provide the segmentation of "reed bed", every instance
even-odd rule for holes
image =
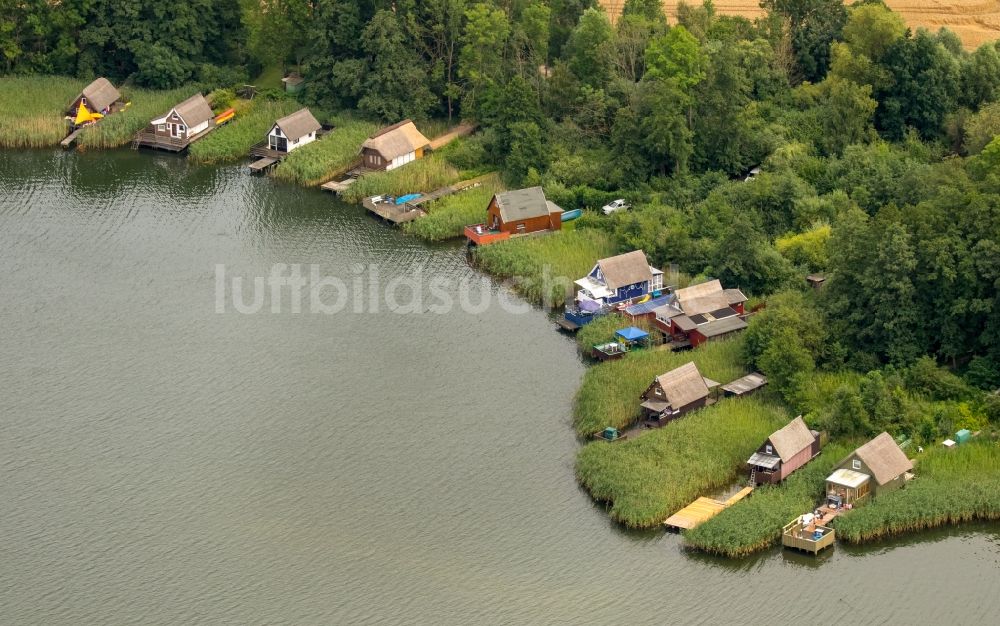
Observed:
[[[744,557],[779,543],[783,526],[799,515],[812,511],[823,496],[826,478],[841,460],[857,446],[853,443],[840,442],[828,444],[822,454],[794,473],[779,485],[756,488],[751,497],[740,501],[692,530],[685,533],[685,539],[690,546],[703,551],[732,558]]]
[[[199,85],[189,85],[170,90],[152,90],[137,88],[121,88],[124,98],[131,103],[126,110],[107,117],[81,134],[77,142],[81,147],[95,149],[104,149],[120,147],[130,144],[138,132],[147,126],[151,120],[169,111],[172,107],[200,91]]]
[[[200,163],[220,163],[245,158],[252,146],[264,140],[266,135],[276,120],[301,108],[301,104],[290,99],[266,100],[258,99],[254,101],[238,100],[234,107],[238,113],[233,120],[197,142],[191,145],[188,151],[190,160]]]
[[[867,542],[941,526],[973,521],[1000,521],[1000,445],[995,441],[977,441],[964,444],[955,449],[936,447],[919,459],[915,471],[917,477],[903,489],[877,497],[868,505],[855,510],[837,520],[836,525],[838,538],[853,543]]]
[[[370,173],[360,177],[342,195],[344,199],[350,202],[360,202],[363,198],[378,195],[400,196],[415,193],[426,193],[462,180],[462,175],[456,168],[449,164],[441,154],[435,153],[430,156],[389,171]]]
[[[576,459],[576,474],[580,483],[597,500],[610,503],[609,512],[611,518],[631,528],[651,528],[659,525],[670,515],[697,498],[732,483],[746,459],[768,435],[788,420],[788,414],[779,406],[752,397],[723,402],[686,416],[664,427],[620,443],[594,442],[582,447]]]
[[[748,373],[742,363],[742,337],[710,342],[690,351],[674,352],[663,350],[641,350],[630,353],[625,358],[605,363],[588,369],[575,399],[575,429],[580,436],[588,436],[610,426],[622,429],[632,424],[641,415],[640,396],[655,377],[691,361],[696,363],[702,375],[724,384]],[[730,402],[724,399],[720,404]]]
[[[479,223],[485,220],[487,208],[493,195],[504,190],[498,175],[490,176],[478,187],[447,196],[431,204],[426,217],[404,224],[404,231],[430,241],[438,241],[462,236],[466,225]]]
[[[364,142],[377,128],[374,123],[345,116],[341,116],[331,120],[336,128],[321,139],[292,152],[274,171],[274,177],[281,180],[306,186],[315,186],[327,181],[344,172],[358,159],[361,146]]]
[[[519,237],[478,248],[475,252],[475,262],[483,270],[497,277],[512,280],[517,290],[528,300],[547,307],[561,306],[573,291],[573,280],[587,274],[598,260],[612,255],[617,251],[611,236],[603,231],[582,228],[540,235]]]
[[[597,318],[581,328],[576,334],[576,340],[579,346],[583,351],[588,352],[596,344],[603,343],[613,340],[615,331],[630,326],[635,326],[651,334],[651,339],[658,336],[659,331],[654,328],[652,323],[648,319],[631,320],[624,316],[616,314],[609,314]]]
[[[64,118],[66,108],[86,84],[82,81],[66,77],[50,76],[0,76],[0,148],[39,148],[57,145],[67,134],[67,124]]]

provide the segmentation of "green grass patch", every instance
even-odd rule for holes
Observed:
[[[661,428],[620,443],[593,442],[583,447],[576,458],[576,473],[579,481],[597,500],[611,503],[609,514],[616,521],[633,528],[651,528],[659,525],[669,516],[698,497],[732,483],[748,457],[766,437],[788,420],[788,414],[779,406],[752,397],[725,401],[692,413]]]
[[[599,316],[576,332],[576,340],[582,351],[589,351],[594,344],[604,343],[613,340],[615,331],[630,326],[635,326],[644,330],[652,335],[651,339],[658,337],[659,332],[648,319],[642,319],[633,321],[621,315],[615,314]]]
[[[503,279],[514,278],[517,290],[533,303],[551,306],[561,306],[574,291],[573,280],[585,275],[590,271],[597,260],[614,255],[617,250],[611,235],[603,231],[582,228],[534,236],[518,237],[479,248],[475,252],[476,264],[486,272]]]
[[[268,132],[276,120],[301,108],[301,104],[291,99],[270,100],[259,99],[251,101],[238,101],[235,106],[237,113],[235,118],[199,141],[191,145],[188,151],[190,159],[199,163],[220,163],[245,158],[252,146],[264,140]]]
[[[673,352],[663,349],[634,351],[622,359],[605,363],[588,369],[576,397],[574,426],[579,435],[586,436],[612,426],[623,430],[641,415],[640,396],[655,377],[691,361],[695,362],[703,376],[725,384],[747,373],[742,361],[742,336],[731,339],[709,342],[691,351]]]
[[[856,447],[855,443],[839,442],[828,444],[820,455],[791,475],[780,485],[758,487],[749,498],[742,500],[685,534],[685,538],[689,545],[704,551],[729,557],[742,557],[767,548],[780,542],[783,526],[799,515],[812,511],[823,497],[826,479],[838,463]]]
[[[486,217],[486,210],[494,194],[501,192],[504,188],[498,176],[494,174],[485,179],[480,186],[445,197],[431,204],[428,208],[428,215],[421,219],[406,223],[403,227],[405,231],[430,241],[438,241],[462,236],[466,225],[483,222]]]
[[[78,145],[87,148],[103,149],[124,146],[130,144],[137,132],[146,127],[151,120],[168,112],[171,108],[200,91],[200,87],[196,85],[188,85],[175,89],[162,91],[137,88],[123,88],[122,93],[126,100],[132,104],[125,110],[107,117],[80,135]]]
[[[462,174],[440,154],[435,153],[428,157],[417,160],[389,171],[375,172],[363,175],[342,194],[344,199],[350,202],[360,202],[363,198],[378,195],[400,196],[415,193],[426,193],[462,180]]]
[[[67,134],[67,123],[64,118],[66,107],[86,84],[81,80],[55,76],[9,76],[0,78],[0,148],[36,148],[57,145]]]
[[[377,128],[374,123],[346,116],[338,116],[331,121],[336,128],[324,137],[289,154],[274,171],[274,177],[284,181],[309,186],[315,186],[327,181],[342,173],[358,158],[361,145]]]
[[[258,89],[275,89],[284,90],[284,85],[282,81],[284,74],[281,64],[272,64],[263,68],[261,74],[254,79],[254,86]]]
[[[995,441],[968,442],[953,450],[938,446],[926,452],[917,462],[915,472],[917,477],[901,490],[879,496],[870,503],[836,519],[837,538],[854,543],[878,540],[893,536],[941,526],[979,520],[1000,520],[1000,445]]]

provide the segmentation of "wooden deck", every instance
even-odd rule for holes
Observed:
[[[362,203],[364,207],[374,214],[394,224],[400,224],[415,220],[426,215],[424,211],[418,208],[413,207],[409,202],[399,205],[389,202],[374,202],[369,198],[365,198]]]
[[[700,497],[690,504],[665,520],[664,524],[670,529],[679,530],[690,530],[713,517],[726,508],[746,497],[753,491],[753,487],[748,487],[743,488],[725,501],[704,497]]]
[[[786,547],[815,554],[834,543],[835,539],[835,529],[819,524],[810,524],[805,528],[798,517],[791,522],[783,527],[782,538],[782,544]],[[816,540],[814,532],[822,533],[821,537]]]
[[[267,157],[260,158],[249,165],[250,173],[261,173],[265,171],[269,168],[277,164],[280,160],[275,158]]]

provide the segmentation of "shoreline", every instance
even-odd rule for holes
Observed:
[[[570,247],[599,232],[591,228],[584,228],[532,239],[535,243],[507,243],[484,249],[485,259],[480,259],[478,253],[473,263],[477,270],[499,281],[508,276],[512,267],[523,268],[511,255],[532,247],[531,267],[535,268],[546,263],[558,264],[566,259],[561,253],[557,245],[565,239],[570,239]],[[956,526],[971,521],[981,520],[991,522],[1000,520],[1000,511],[995,509],[964,511],[960,506],[936,512],[932,517],[920,518],[901,524],[887,520],[880,523],[873,523],[844,536],[844,542],[861,544],[876,542],[887,538],[913,534],[944,526]],[[612,519],[629,527],[652,528],[660,524],[649,520],[660,519],[661,511],[645,518],[617,514],[614,507],[621,507],[627,498],[609,498],[602,495],[610,493],[605,486],[600,488],[592,477],[589,481],[582,476],[578,465],[577,474],[578,481],[596,501],[608,503]],[[720,487],[738,475],[742,461],[734,466],[730,463],[726,471],[717,470],[713,477],[681,491],[676,500],[690,499],[697,492]],[[634,354],[620,362],[589,365],[583,382],[577,392],[577,402],[588,385],[588,377],[597,378],[606,373],[614,373],[626,363],[634,364]],[[746,547],[737,545],[729,551],[710,549],[686,541],[692,548],[733,558],[739,558],[774,545],[773,539],[739,554]],[[588,264],[611,249],[610,241],[591,241],[581,255]],[[518,292],[535,306],[552,294],[543,294],[536,285],[518,285]],[[668,440],[678,428],[674,426],[692,421],[688,418],[671,424],[657,432],[668,433],[659,437]],[[580,464],[585,451],[597,446],[606,446],[601,441],[582,444],[575,463]],[[126,144],[89,146],[85,142],[79,150],[108,149],[121,149]],[[638,447],[637,443],[656,434],[649,433],[636,440],[623,442],[615,447],[628,450],[630,446]],[[581,275],[577,268],[584,264],[580,259],[575,259],[565,272],[569,276]],[[404,231],[425,241],[428,245],[451,239],[451,237],[438,240],[418,236],[405,227]],[[614,379],[640,380],[644,377],[636,374],[617,376],[609,374]],[[284,183],[291,182],[302,187],[316,187],[302,182],[273,177],[277,181]],[[203,163],[191,158],[191,164],[217,166],[223,162]],[[878,502],[856,511],[878,510]],[[905,497],[912,489],[904,489],[893,502]],[[648,357],[659,369],[664,358],[656,359]],[[40,149],[53,149],[59,147],[56,143],[48,146],[32,146]],[[639,493],[628,497],[648,497],[649,493]],[[361,202],[342,198],[345,203],[357,204]],[[579,409],[574,411],[574,423],[579,419]],[[741,510],[738,505],[726,512]],[[16,149],[3,145],[0,149]],[[696,414],[700,418],[707,409]],[[716,520],[727,518],[723,513]],[[578,426],[577,435],[582,434]],[[746,501],[753,502],[753,496]]]

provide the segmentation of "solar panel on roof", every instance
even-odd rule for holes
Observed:
[[[730,307],[728,307],[712,311],[708,314],[717,319],[722,319],[727,317],[731,317],[737,315],[736,311]]]
[[[707,322],[708,320],[704,315],[698,314],[689,316],[689,319],[696,324],[702,324]]]

